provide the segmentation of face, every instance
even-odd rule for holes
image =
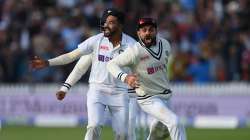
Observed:
[[[121,30],[121,24],[120,24],[115,16],[109,15],[111,16],[108,16],[105,23],[104,22],[103,31],[105,37],[111,37],[120,32]]]
[[[155,27],[151,25],[146,25],[142,27],[137,31],[138,38],[139,36],[141,40],[146,46],[147,47],[148,47],[154,44],[156,40],[156,35],[157,31]]]

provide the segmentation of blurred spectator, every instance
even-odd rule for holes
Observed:
[[[136,37],[136,30],[135,23],[139,16],[151,16],[157,18],[159,34],[170,41],[172,46],[173,54],[169,69],[170,73],[170,79],[174,82],[209,82],[250,81],[250,26],[248,20],[250,16],[250,2],[247,0],[182,0],[175,1],[171,0],[140,0],[136,1],[132,0],[71,0],[0,0],[0,78],[1,82],[50,82],[63,81],[72,69],[73,64],[62,67],[52,68],[39,71],[30,71],[28,68],[28,62],[31,57],[38,55],[44,58],[50,58],[75,49],[79,43],[88,37],[100,31],[99,26],[99,18],[105,8],[114,6],[124,10],[126,14],[125,32]],[[83,81],[86,81],[88,74]]]

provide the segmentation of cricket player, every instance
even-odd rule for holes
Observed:
[[[62,85],[60,89],[56,94],[59,100],[63,100],[68,92],[72,86],[74,86],[77,81],[79,81],[82,76],[86,73],[91,64],[92,55],[90,54],[91,55],[82,56],[75,66],[74,68],[66,80]],[[128,140],[136,140],[135,127],[136,129],[136,117],[138,109],[136,100],[134,92],[134,90],[129,89],[129,104],[128,111],[129,109],[128,120]]]
[[[115,134],[115,139],[120,140],[127,139],[128,124],[127,120],[128,110],[128,86],[124,83],[117,79],[112,77],[107,70],[106,66],[109,61],[117,56],[124,51],[127,47],[131,46],[135,43],[134,39],[122,32],[122,28],[124,21],[124,15],[119,11],[112,8],[108,8],[104,13],[102,17],[103,24],[102,28],[104,32],[97,35],[91,37],[86,40],[78,45],[78,48],[68,53],[49,60],[45,61],[39,58],[34,59],[31,63],[33,68],[43,68],[45,64],[47,66],[58,65],[62,65],[70,63],[79,58],[86,55],[92,54],[91,59],[92,64],[89,82],[89,90],[87,94],[87,98],[88,120],[87,132],[85,136],[85,140],[100,140],[101,127],[103,119],[104,113],[106,106],[109,110],[112,118],[112,124]],[[57,93],[57,98],[62,100],[66,95],[63,92]],[[66,88],[71,86],[70,84],[64,83]],[[128,72],[128,69],[125,68],[124,71]]]
[[[172,93],[169,86],[169,81],[167,75],[166,76],[167,71],[166,67],[171,51],[170,45],[167,40],[157,36],[157,25],[155,20],[151,18],[139,18],[138,25],[137,34],[140,41],[135,44],[134,47],[130,47],[125,50],[122,54],[113,59],[108,63],[107,68],[112,75],[118,79],[126,83],[131,87],[136,88],[137,100],[141,109],[147,113],[155,118],[162,123],[168,128],[170,136],[172,140],[186,140],[186,136],[184,127],[180,125],[179,120],[176,114],[169,108],[168,103]],[[127,66],[131,68],[134,74],[129,74],[121,68]],[[148,139],[151,139],[151,136],[149,135]]]

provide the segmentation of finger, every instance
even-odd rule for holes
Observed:
[[[131,82],[129,85],[130,87],[135,88],[136,87],[136,83],[135,82]]]
[[[65,94],[61,93],[60,95],[60,99],[63,100],[65,98]]]
[[[62,100],[63,98],[64,97],[60,96],[59,95],[58,100]]]
[[[56,97],[59,101],[60,99],[60,94],[58,93],[56,93]]]
[[[137,78],[138,78],[138,75],[137,74],[133,74],[134,77]]]
[[[135,85],[136,87],[140,86],[140,85],[139,81],[135,81]]]
[[[135,88],[137,88],[141,85],[139,83],[135,83]]]

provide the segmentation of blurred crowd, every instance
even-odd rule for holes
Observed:
[[[125,32],[136,38],[136,21],[138,17],[145,16],[155,17],[158,22],[158,31],[161,36],[169,40],[172,46],[172,57],[169,62],[168,73],[172,82],[192,82],[197,83],[241,81],[246,82],[250,81],[250,23],[248,19],[250,16],[250,2],[247,0],[0,0],[0,79],[1,83],[11,83],[52,82],[63,82],[72,69],[75,63],[60,67],[53,67],[46,69],[35,71],[29,68],[29,61],[36,55],[43,58],[48,59],[70,51],[76,48],[78,43],[82,42],[87,38],[100,32],[99,21],[101,15],[104,10],[109,7],[117,7],[126,13],[126,22],[124,26]],[[82,82],[86,82],[88,78],[88,73],[82,78]]]

